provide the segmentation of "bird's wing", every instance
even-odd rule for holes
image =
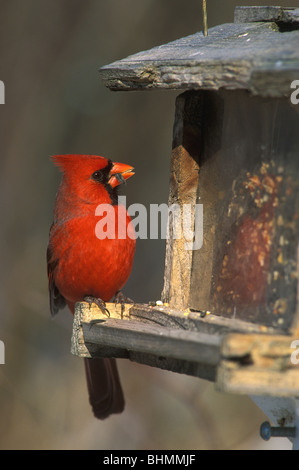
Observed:
[[[55,283],[55,272],[57,268],[59,260],[54,258],[50,244],[47,249],[47,250],[47,264],[48,280],[48,284],[50,304],[50,311],[53,316],[57,314],[59,310],[64,308],[66,305],[66,299],[62,296]]]

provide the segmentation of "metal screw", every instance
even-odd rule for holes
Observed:
[[[271,424],[267,421],[266,421],[261,424],[260,431],[260,435],[263,440],[267,441],[272,437],[285,437],[294,438],[296,435],[296,429],[295,427],[275,426],[277,427],[271,426]]]

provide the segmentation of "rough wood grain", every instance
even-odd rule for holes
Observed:
[[[291,359],[294,348],[290,346],[295,338],[290,336],[272,335],[268,336],[262,335],[246,335],[232,334],[225,337],[221,349],[221,361],[218,368],[216,381],[218,389],[224,391],[232,393],[263,395],[282,397],[293,397],[298,396],[299,390],[299,369],[298,364],[293,363]]]
[[[168,207],[180,207],[180,219],[179,228],[182,235],[177,239],[175,235],[177,228],[173,216],[170,220],[169,235],[166,244],[166,250],[164,280],[164,286],[161,299],[177,309],[184,309],[188,307],[191,282],[191,275],[193,250],[186,249],[186,245],[191,243],[184,237],[183,216],[184,205],[191,207],[190,230],[194,233],[195,210],[197,199],[197,194],[199,171],[198,163],[201,146],[201,128],[203,108],[203,96],[199,93],[183,93],[177,97],[173,136],[170,179],[170,190]]]
[[[239,6],[235,8],[234,19],[235,23],[266,22],[291,23],[299,23],[299,8],[284,8],[277,6]]]
[[[226,319],[211,315],[202,316],[202,312],[181,311],[158,305],[152,306],[137,304],[125,304],[125,313],[121,316],[121,307],[112,303],[106,304],[110,312],[109,318],[103,315],[96,305],[81,302],[76,305],[74,318],[71,353],[80,357],[107,357],[126,358],[136,362],[160,368],[203,378],[215,382],[217,367],[220,361],[220,348],[222,340],[224,334],[232,331],[241,331],[245,333],[274,333],[273,329],[252,325],[237,320],[233,325]]]
[[[196,322],[194,313],[190,321],[180,312],[172,316],[168,309],[157,307],[150,307],[143,305],[133,305],[129,304],[125,306],[125,314],[121,317],[120,305],[106,303],[110,313],[110,318],[105,317],[96,306],[83,302],[77,304],[74,319],[71,353],[80,357],[105,357],[126,358],[136,362],[180,373],[196,376],[210,380],[215,380],[216,365],[219,361],[219,354],[221,338],[219,334],[211,335],[207,332],[198,332],[194,326]],[[190,328],[186,329],[186,321],[190,324]]]
[[[129,357],[131,349],[139,353],[155,355],[169,358],[201,363],[208,365],[216,366],[219,362],[220,340],[220,336],[172,328],[168,328],[136,321],[128,321],[113,319],[107,319],[97,322],[87,323],[83,323],[83,334],[85,343],[92,357],[93,356],[106,355],[106,347],[111,351],[114,347],[116,352],[115,357]]]
[[[291,354],[295,351],[291,344],[295,336],[282,334],[270,328],[249,324],[239,321],[232,322],[227,319],[209,315],[202,318],[200,312],[181,312],[162,306],[133,305],[129,304],[125,306],[125,312],[121,319],[121,306],[107,303],[111,318],[104,316],[97,306],[83,302],[76,304],[72,342],[72,353],[80,357],[107,357],[126,358],[136,362],[160,368],[203,378],[215,382],[218,389],[225,392],[288,397],[299,396],[299,366],[291,363]]]
[[[75,307],[75,311],[73,323],[73,329],[71,341],[71,353],[78,356],[83,357],[90,357],[90,354],[85,344],[83,333],[82,325],[85,321],[85,323],[100,321],[106,318],[98,307],[94,304],[89,305],[88,303],[84,302],[78,302]],[[109,303],[107,305],[109,309],[110,314],[110,318],[128,318],[130,309],[132,306],[132,304],[125,304],[122,312],[121,304]]]
[[[129,318],[151,324],[156,324],[161,326],[201,332],[211,334],[222,335],[231,332],[240,332],[248,334],[268,334],[283,333],[281,330],[263,325],[258,325],[237,319],[233,320],[202,311],[190,311],[190,308],[183,311],[165,306],[150,306],[142,304],[136,304],[131,307],[129,313]],[[82,307],[84,304],[80,304]]]
[[[298,370],[294,369],[282,371],[276,371],[274,370],[268,371],[264,369],[256,369],[255,367],[249,366],[245,369],[238,369],[230,362],[227,363],[223,362],[219,368],[217,374],[217,389],[226,393],[263,395],[281,397],[297,397],[299,394],[299,377]]]
[[[106,86],[113,90],[194,89],[217,90],[221,88],[230,89],[245,89],[254,94],[265,96],[290,96],[290,84],[293,80],[298,79],[299,69],[299,31],[292,31],[280,32],[279,26],[274,22],[261,22],[257,23],[234,23],[226,24],[209,29],[209,35],[205,38],[201,32],[146,51],[141,52],[100,68],[100,75]],[[298,12],[294,9],[291,21],[295,21]],[[265,74],[266,80],[262,81]]]

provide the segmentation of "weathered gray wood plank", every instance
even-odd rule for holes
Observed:
[[[282,21],[286,23],[299,24],[299,8],[294,8],[296,9],[291,10],[293,9],[284,10],[282,16]]]
[[[292,396],[298,393],[299,386],[297,366],[290,363],[290,356],[293,351],[291,344],[292,340],[298,337],[296,331],[294,336],[275,334],[268,328],[244,327],[244,322],[233,322],[210,315],[203,319],[196,313],[176,312],[163,306],[150,307],[145,305],[127,305],[122,319],[119,305],[107,304],[111,318],[106,318],[96,306],[83,302],[76,304],[72,342],[72,353],[80,357],[105,357],[126,358],[132,361],[167,370],[203,378],[215,382],[219,390],[235,393],[254,393],[258,395]],[[232,328],[239,329],[243,324],[243,333],[230,333]],[[213,326],[211,330],[201,328],[208,322]],[[219,319],[221,326],[214,325]]]
[[[82,323],[84,342],[91,357],[103,357],[126,358],[136,362],[159,368],[212,380],[215,380],[217,365],[220,359],[221,336],[176,329],[172,329],[136,321],[132,321],[116,319],[108,319],[98,323]]]
[[[260,94],[264,96],[290,96],[290,82],[299,77],[299,31],[293,31],[281,33],[276,23],[268,22],[259,23],[226,24],[209,29],[209,35],[205,38],[201,32],[192,35],[149,50],[141,52],[100,68],[100,75],[107,87],[113,90],[196,89],[217,90],[221,88],[232,89],[246,89],[255,94]],[[264,83],[261,77],[265,72],[267,79]],[[256,74],[261,72],[256,80]],[[272,73],[274,77],[271,82]]]
[[[199,315],[191,314],[192,319],[188,322],[185,315],[181,312],[174,316],[169,313],[169,308],[164,311],[162,307],[151,307],[143,305],[126,305],[122,319],[120,306],[111,303],[106,305],[110,312],[110,319],[106,318],[96,306],[81,302],[76,305],[73,326],[72,344],[71,353],[80,357],[105,357],[126,358],[132,361],[167,370],[203,378],[209,380],[215,380],[216,372],[216,366],[219,361],[219,355],[221,339],[221,334],[211,335],[207,332],[198,332],[194,326]]]
[[[298,365],[293,363],[291,359],[294,349],[291,345],[296,336],[267,336],[243,335],[234,334],[226,336],[222,344],[221,361],[217,370],[217,374],[216,385],[219,390],[232,393],[263,395],[281,397],[294,397],[298,396],[299,390],[299,374]]]
[[[266,21],[271,22],[294,23],[299,22],[299,8],[284,8],[277,6],[239,6],[235,8],[234,19],[234,23],[242,23],[259,22]]]
[[[93,323],[83,323],[83,334],[86,345],[91,355],[106,355],[106,347],[111,354],[111,348],[115,348],[118,352],[116,357],[127,357],[131,350],[141,353],[153,354],[164,357],[189,361],[197,362],[216,366],[219,361],[220,355],[220,336],[178,329],[166,328],[160,326],[147,324],[141,322],[112,319],[107,319]]]
[[[210,314],[203,318],[201,312],[179,311],[163,306],[151,306],[139,304],[126,304],[123,316],[121,316],[121,307],[112,303],[105,304],[110,312],[110,318],[105,317],[96,305],[81,302],[76,304],[73,326],[71,353],[80,357],[105,357],[126,358],[132,361],[167,370],[203,378],[207,380],[214,381],[216,377],[217,365],[220,361],[219,352],[224,334],[233,331],[248,333],[263,333],[271,334],[275,331],[270,328],[248,324],[237,320],[233,323],[227,319],[214,316]]]
[[[237,319],[233,320],[212,314],[198,311],[183,310],[177,310],[165,305],[159,305],[151,306],[144,304],[126,304],[122,320],[136,321],[150,325],[155,325],[172,329],[187,330],[193,332],[197,332],[221,335],[225,333],[232,332],[272,334],[283,333],[279,329],[250,323]],[[80,335],[82,332],[82,324],[91,322],[95,320],[100,320],[107,319],[95,304],[90,305],[85,302],[80,302],[76,304],[73,326],[73,337],[76,342],[73,346],[72,352],[77,355],[84,356],[84,346],[80,347]],[[121,307],[112,303],[105,303],[109,310],[111,319],[121,319]]]

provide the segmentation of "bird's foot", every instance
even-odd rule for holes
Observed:
[[[85,296],[84,299],[89,305],[89,309],[91,307],[92,303],[96,304],[104,315],[105,315],[109,318],[110,317],[110,313],[108,309],[107,310],[105,302],[102,299],[91,296]]]
[[[132,304],[136,303],[133,300],[123,294],[122,291],[117,291],[114,297],[114,303],[117,304],[121,304],[121,318],[123,318],[123,315],[126,303]]]
[[[123,303],[123,304],[127,303],[134,304],[135,302],[130,298],[124,295],[122,291],[117,291],[114,297],[114,301],[116,304],[119,303]]]

